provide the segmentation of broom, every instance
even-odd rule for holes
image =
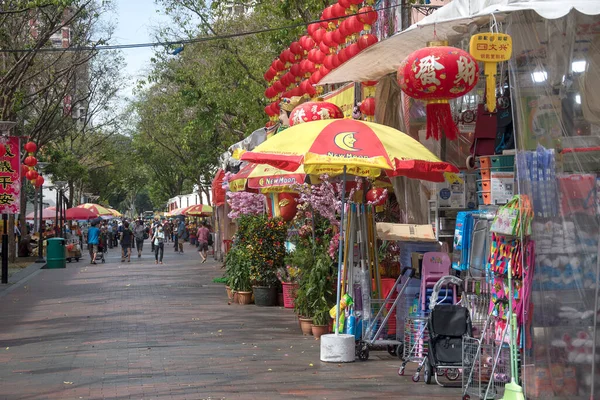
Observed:
[[[518,372],[517,347],[516,341],[517,331],[516,327],[517,323],[516,316],[513,312],[513,298],[512,275],[512,266],[509,262],[508,269],[509,301],[510,325],[510,354],[511,376],[511,382],[505,385],[503,400],[525,400],[523,389],[516,381],[515,377]]]

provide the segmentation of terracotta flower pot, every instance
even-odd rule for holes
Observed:
[[[233,296],[234,297],[232,289],[228,286],[226,286],[226,290],[228,299],[229,301],[233,300]]]
[[[311,327],[312,333],[315,338],[320,338],[320,336],[326,334],[330,332],[330,328],[329,325],[312,325]]]
[[[243,305],[251,304],[252,296],[252,292],[247,292],[239,291],[241,292],[237,292],[239,305],[240,304]]]
[[[308,336],[312,334],[312,322],[313,322],[311,318],[301,318],[300,321],[301,328],[303,335]]]
[[[239,304],[239,296],[237,291],[232,291],[233,302],[232,300],[232,302],[236,304]]]

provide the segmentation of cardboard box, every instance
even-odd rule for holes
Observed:
[[[386,240],[409,241],[432,242],[436,242],[434,231],[432,226],[428,224],[424,225],[405,224],[383,223],[376,223],[377,236],[379,239]]]

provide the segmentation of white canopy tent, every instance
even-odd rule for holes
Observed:
[[[517,11],[532,10],[547,19],[556,19],[564,16],[574,9],[584,14],[591,15],[600,14],[600,0],[520,0],[453,0],[452,2],[405,30],[370,47],[331,72],[321,80],[319,84],[326,84],[377,80],[390,73],[394,73],[404,58],[414,51],[425,46],[426,42],[435,39],[452,41],[460,38],[468,32],[474,33],[478,26],[490,22],[492,15],[500,21],[505,13]]]

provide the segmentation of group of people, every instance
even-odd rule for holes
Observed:
[[[104,221],[98,226],[97,222],[92,222],[91,227],[87,229],[86,236],[92,264],[96,264],[96,259],[99,249],[105,247],[112,248],[121,244],[121,262],[130,262],[132,250],[135,246],[138,258],[141,258],[145,239],[150,239],[151,249],[155,256],[155,264],[163,264],[164,244],[173,241],[175,252],[183,254],[183,244],[190,237],[184,219],[179,219],[173,222],[155,220],[148,224],[141,218],[132,223],[125,219],[119,224]],[[206,262],[209,248],[212,244],[212,237],[207,223],[203,221],[195,233],[197,238],[197,245],[202,262]],[[107,239],[102,240],[103,236]]]

